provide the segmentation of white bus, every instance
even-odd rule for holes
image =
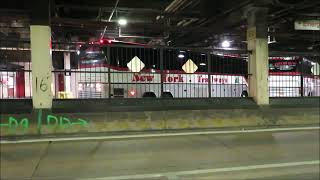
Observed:
[[[176,51],[172,55],[166,55],[166,51],[164,51],[164,68],[161,72],[159,63],[148,63],[149,59],[154,57],[154,61],[159,61],[158,55],[155,49],[142,53],[147,47],[137,51],[133,50],[129,51],[124,48],[115,48],[114,53],[111,49],[110,61],[107,58],[106,48],[99,46],[83,48],[80,54],[79,67],[76,73],[72,73],[71,79],[75,79],[74,84],[76,87],[72,93],[78,98],[99,98],[118,97],[129,98],[152,97],[194,98],[221,97],[244,97],[248,96],[247,68],[247,63],[246,59],[238,58],[230,58],[214,56],[210,57],[212,62],[210,73],[208,73],[207,64],[198,60],[201,56],[194,56],[190,57],[198,67],[197,71],[193,73],[185,73],[181,68],[189,58],[184,58],[181,63],[174,63],[173,67],[168,66],[168,62],[177,61],[182,61],[179,58],[181,51]],[[284,58],[272,57],[269,61],[270,68],[269,75],[269,89],[270,97],[287,97],[310,96],[320,96],[320,80],[318,74],[310,72],[315,63],[304,58],[298,57]],[[137,72],[133,72],[126,65],[135,58],[139,59],[137,66],[143,67]],[[147,56],[148,53],[153,55]]]
[[[97,98],[118,97],[129,98],[152,97],[191,98],[224,97],[235,97],[248,96],[247,87],[247,82],[244,73],[231,72],[233,68],[227,67],[220,68],[227,63],[221,63],[211,70],[211,73],[207,73],[207,66],[202,54],[187,57],[188,52],[182,51],[175,51],[171,57],[169,50],[164,50],[164,66],[163,71],[160,71],[159,55],[157,50],[150,48],[142,48],[128,52],[126,48],[115,48],[113,53],[112,49],[109,61],[106,56],[106,49],[99,47],[89,48],[84,48],[80,53],[79,68],[76,73],[73,73],[71,79],[76,79],[76,86],[78,87],[73,94],[76,94],[78,98]],[[199,69],[193,73],[186,73],[181,68],[190,58]],[[137,66],[143,66],[139,72],[133,72],[127,66],[128,63],[137,57],[139,62]],[[242,72],[246,71],[246,59],[234,59],[231,61],[237,61],[237,68],[244,68]],[[182,59],[180,53],[185,53],[186,57]],[[219,60],[213,60],[213,62],[219,62],[224,58],[219,58]],[[226,74],[222,70],[228,71]],[[151,64],[149,61],[153,61]],[[233,63],[229,62],[229,65]]]
[[[319,64],[311,61],[305,58],[299,57],[269,57],[269,89],[270,97],[288,97],[311,96],[320,96],[320,87],[319,68]]]

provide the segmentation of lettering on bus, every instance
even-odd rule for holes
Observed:
[[[168,82],[172,83],[171,82],[175,83],[178,82],[184,82],[184,77],[183,79],[182,75],[173,76],[169,76],[165,75],[164,77],[163,75],[163,81],[164,83]]]
[[[153,75],[144,75],[134,74],[132,81],[135,82],[149,82],[153,81],[154,77]]]
[[[132,77],[132,82],[151,82],[155,80],[154,75],[148,75],[134,74],[133,79]],[[171,76],[165,75],[162,78],[163,82],[166,83],[173,83],[184,82],[184,79],[182,75],[175,75]]]
[[[216,83],[224,84],[228,83],[228,79],[226,78],[220,78],[212,76],[211,78],[211,82]],[[198,79],[198,83],[208,83],[208,77],[198,76],[197,81]]]

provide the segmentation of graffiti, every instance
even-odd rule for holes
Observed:
[[[36,125],[40,133],[42,127],[45,126],[49,128],[71,128],[76,126],[81,127],[87,127],[89,123],[85,120],[81,118],[71,118],[63,116],[59,116],[51,114],[48,114],[44,116],[42,114],[42,110],[38,110],[37,118]],[[0,123],[0,127],[6,127],[10,129],[10,130],[14,130],[19,129],[28,130],[30,126],[30,122],[28,118],[22,118],[20,119],[10,116],[7,118],[7,122],[3,123]]]
[[[6,127],[6,126],[10,128],[10,129],[15,128],[15,129],[19,128],[19,126],[25,129],[29,128],[29,120],[26,118],[21,119],[20,121],[13,117],[9,117],[8,119],[8,123],[6,124],[1,124],[0,122],[0,127]]]
[[[87,121],[80,118],[78,118],[75,120],[73,120],[69,118],[61,116],[47,115],[46,121],[46,125],[49,127],[56,127],[58,126],[62,128],[69,128],[73,126],[74,125],[79,125],[83,127],[86,127],[88,123],[87,122]]]

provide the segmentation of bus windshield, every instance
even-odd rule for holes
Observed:
[[[269,62],[269,72],[272,73],[286,73],[290,72],[291,73],[295,73],[307,75],[312,75],[312,70],[311,72],[312,67],[312,63],[309,61],[303,58],[298,58],[300,59],[290,60],[286,60],[280,59],[282,60],[276,60],[270,59]]]

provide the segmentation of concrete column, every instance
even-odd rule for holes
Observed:
[[[31,50],[32,84],[32,89],[33,97],[32,95],[33,105],[34,109],[50,109],[52,106],[52,87],[51,89],[52,83],[52,65],[50,41],[51,41],[51,31],[49,26],[35,25],[31,25],[30,30],[31,36]]]
[[[255,7],[248,12],[248,23],[247,36],[249,56],[249,96],[253,97],[258,105],[267,105],[269,104],[268,71],[269,70],[268,63],[268,49],[267,26],[267,20],[268,10],[267,8]]]
[[[51,39],[50,17],[50,0],[33,0],[29,2],[35,5],[31,7],[31,23],[30,28],[31,50],[31,59],[32,81],[32,95],[33,105],[34,109],[50,109],[52,106],[52,76]]]
[[[70,54],[69,52],[65,52],[64,55],[64,69],[67,71],[67,74],[65,74],[65,91],[67,92],[71,92],[71,74],[68,73],[68,72],[71,68],[70,61]]]

